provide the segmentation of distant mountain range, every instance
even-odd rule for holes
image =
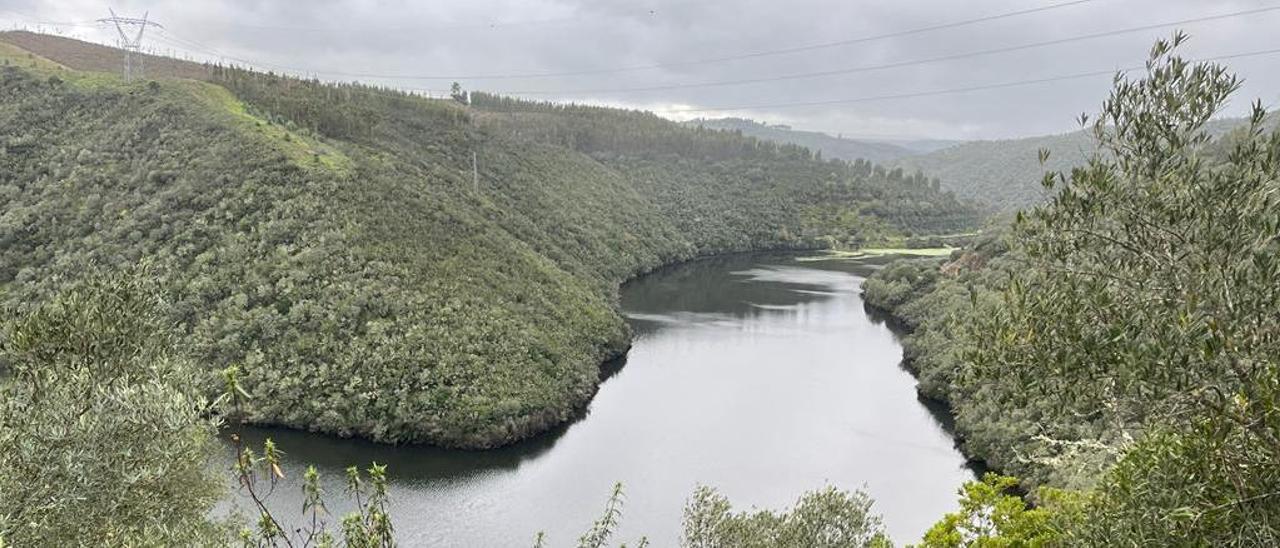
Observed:
[[[821,153],[825,157],[849,160],[863,159],[876,163],[885,164],[902,157],[938,150],[959,143],[959,141],[937,140],[884,140],[854,139],[835,136],[820,132],[796,130],[784,125],[775,125],[742,118],[721,118],[717,119],[701,119],[684,122],[687,126],[738,132],[744,135],[772,141],[799,145]]]
[[[929,153],[902,157],[890,163],[910,171],[918,171],[940,179],[942,188],[955,192],[957,196],[975,202],[995,212],[1010,212],[1036,205],[1050,196],[1041,183],[1045,171],[1067,171],[1085,163],[1098,145],[1091,131],[1080,130],[1062,134],[1003,140],[970,141]],[[1215,139],[1245,125],[1246,120],[1241,118],[1225,118],[1210,122],[1205,128]],[[1051,152],[1044,166],[1039,163],[1039,152],[1043,149]],[[1273,125],[1277,122],[1273,116],[1268,124]]]
[[[819,132],[796,130],[784,125],[772,125],[740,118],[688,121],[686,125],[738,132],[757,138],[803,146],[822,153],[826,157],[854,160],[860,158],[891,167],[900,167],[910,173],[918,171],[940,180],[941,187],[994,213],[1010,212],[1036,205],[1049,197],[1040,182],[1045,171],[1066,171],[1085,162],[1097,145],[1091,133],[1084,130],[1060,134],[1012,139],[971,141],[925,140],[861,140],[844,138]],[[1242,125],[1244,119],[1228,118],[1211,122],[1207,127],[1210,134],[1219,137]],[[1042,167],[1038,156],[1041,149],[1051,151],[1048,161]]]
[[[1097,146],[1095,140],[1089,132],[1077,131],[1064,134],[1004,140],[990,140],[966,142],[928,153],[898,158],[892,164],[911,172],[918,171],[940,179],[942,187],[953,191],[960,197],[977,203],[995,212],[1008,212],[1032,206],[1045,200],[1050,196],[1040,183],[1046,170],[1065,171],[1084,163]],[[1050,151],[1050,156],[1043,167],[1039,161],[1039,153],[1042,149]]]

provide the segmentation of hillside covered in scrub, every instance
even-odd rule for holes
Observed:
[[[461,447],[489,447],[519,440],[572,417],[596,391],[599,363],[626,350],[629,334],[615,304],[618,283],[663,264],[724,252],[856,245],[889,236],[965,232],[977,223],[976,211],[919,177],[869,164],[819,160],[807,149],[678,125],[647,113],[532,103],[475,93],[472,106],[357,85],[332,85],[216,66],[147,59],[148,81],[125,84],[113,73],[119,52],[100,46],[24,33],[0,33],[0,301],[15,314],[30,309],[90,272],[142,265],[155,278],[183,347],[210,373],[202,378],[210,395],[220,389],[214,371],[240,364],[252,421],[394,442],[422,442]]]
[[[1070,172],[1072,168],[1084,166],[1090,157],[1101,149],[1091,130],[1082,130],[1063,134],[999,140],[970,141],[933,151],[894,159],[889,165],[903,168],[908,172],[922,172],[941,181],[941,188],[995,213],[1009,213],[1043,204],[1053,197],[1054,192],[1043,187],[1041,181],[1045,172]],[[1222,118],[1206,122],[1203,129],[1209,136],[1220,137],[1248,125],[1247,120],[1236,118]],[[1262,127],[1275,128],[1276,116],[1268,116]],[[1049,153],[1042,164],[1039,154],[1042,150]]]
[[[944,188],[996,212],[1011,212],[1041,204],[1052,195],[1039,184],[1045,171],[1066,171],[1083,164],[1097,148],[1096,142],[1088,132],[1078,131],[1065,134],[1013,139],[967,142],[924,154],[895,159],[894,164],[908,171],[921,171],[940,179]],[[1040,163],[1039,153],[1043,149],[1050,153],[1044,164]]]
[[[1155,44],[1146,79],[1120,81],[1088,135],[1100,145],[1078,169],[1053,175],[1050,200],[1017,215],[1014,224],[945,259],[895,262],[864,282],[866,303],[891,313],[912,331],[903,344],[906,363],[918,376],[922,395],[949,403],[965,452],[1001,471],[1025,478],[1045,529],[1060,546],[1274,546],[1280,535],[1280,361],[1280,287],[1275,283],[1280,270],[1280,134],[1259,101],[1247,121],[1210,122],[1239,88],[1239,80],[1219,65],[1190,63],[1170,53],[1185,37]],[[999,535],[1012,546],[1027,533],[1007,526]]]
[[[917,150],[910,147],[888,142],[845,138],[814,131],[797,130],[787,126],[773,125],[742,118],[721,118],[717,119],[699,119],[683,122],[687,126],[728,131],[775,142],[793,144],[806,147],[827,157],[851,161],[862,160],[878,163],[887,163],[901,157],[916,154]]]

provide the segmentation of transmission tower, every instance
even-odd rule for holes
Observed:
[[[135,76],[140,78],[144,76],[143,63],[144,57],[141,53],[141,44],[144,33],[147,27],[163,28],[160,24],[148,20],[149,13],[145,13],[142,18],[121,17],[116,15],[113,10],[109,8],[111,17],[97,20],[101,23],[112,23],[118,32],[120,46],[124,53],[123,75],[126,82],[131,82]],[[131,33],[136,26],[136,33]],[[131,32],[126,33],[127,27]],[[136,58],[136,68],[134,63]]]

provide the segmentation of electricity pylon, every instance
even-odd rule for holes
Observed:
[[[148,20],[149,11],[141,19],[117,16],[113,10],[109,8],[112,17],[97,20],[102,23],[113,23],[119,34],[119,43],[124,52],[123,76],[126,82],[132,81],[135,75],[139,78],[143,77],[143,56],[141,52],[141,45],[143,34],[148,26],[163,28],[160,24]],[[137,27],[137,31],[130,39],[130,33],[125,32],[125,27]],[[136,69],[134,63],[135,55],[137,59]]]

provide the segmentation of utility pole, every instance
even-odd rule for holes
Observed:
[[[473,188],[478,190],[478,171],[477,152],[473,149],[472,159],[473,179]]]
[[[160,24],[148,20],[149,11],[141,19],[117,16],[111,8],[108,9],[112,17],[97,20],[101,23],[113,23],[119,35],[119,43],[124,52],[123,76],[126,82],[131,82],[135,75],[139,78],[144,77],[143,62],[144,57],[141,52],[141,45],[144,32],[148,26],[163,28]],[[130,39],[130,34],[125,32],[125,27],[137,27],[136,33]],[[135,56],[138,60],[135,70],[134,61]]]

